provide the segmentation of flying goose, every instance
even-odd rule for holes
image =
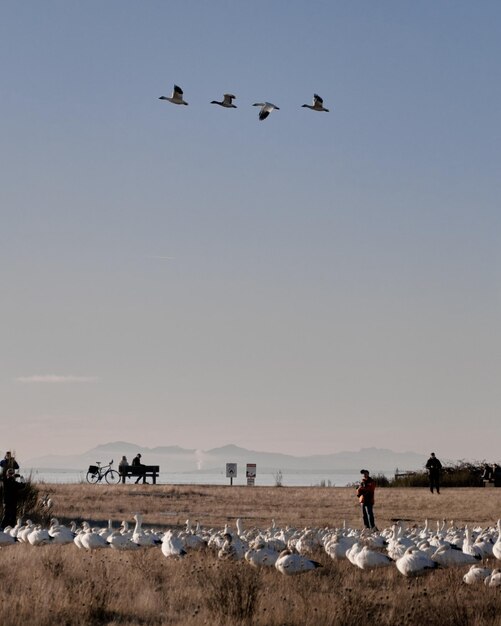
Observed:
[[[305,107],[315,111],[320,111],[329,112],[329,109],[323,107],[323,100],[318,94],[314,94],[313,99],[313,104],[311,105],[307,104],[303,104],[302,107]]]
[[[183,91],[178,85],[174,85],[173,91],[171,97],[162,96],[158,99],[167,100],[173,104],[184,105],[188,105],[188,103],[183,100]]]
[[[279,109],[280,108],[273,104],[268,102],[263,102],[265,103],[254,103],[253,106],[260,106],[261,108],[259,115],[259,118],[261,121],[267,118],[268,116],[274,109],[279,110]]]
[[[213,104],[217,104],[223,107],[228,108],[238,108],[234,105],[232,101],[237,97],[231,94],[226,93],[223,95],[223,99],[222,101],[218,101],[214,100],[210,102]]]

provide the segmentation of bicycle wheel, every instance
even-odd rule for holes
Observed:
[[[100,477],[98,472],[94,472],[88,471],[86,477],[87,482],[91,484],[95,484],[99,481]]]
[[[118,484],[120,481],[120,474],[116,471],[111,469],[106,472],[105,478],[107,483],[110,484]]]

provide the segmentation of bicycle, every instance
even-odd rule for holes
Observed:
[[[108,466],[101,466],[101,462],[96,461],[96,465],[90,465],[87,473],[86,478],[87,482],[91,484],[95,484],[102,481],[103,477],[107,483],[111,485],[112,484],[114,485],[120,483],[120,474],[116,470],[112,469],[113,460],[111,460]]]

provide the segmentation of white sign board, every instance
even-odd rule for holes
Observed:
[[[237,477],[237,463],[226,463],[226,477],[230,478],[234,478]]]

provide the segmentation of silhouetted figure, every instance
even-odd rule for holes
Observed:
[[[437,459],[434,452],[432,452],[425,466],[429,474],[429,479],[430,489],[431,493],[434,493],[434,487],[439,495],[440,491],[440,476],[442,465],[438,458]]]
[[[141,455],[139,452],[134,458],[132,462],[132,466],[135,468],[145,468],[144,464],[142,464],[141,459]],[[143,469],[143,473],[140,474],[134,484],[138,484],[141,478],[144,485],[146,483],[146,479]]]
[[[377,530],[375,525],[373,509],[375,499],[374,495],[376,485],[374,480],[370,476],[368,470],[362,469],[360,472],[363,477],[357,490],[356,494],[358,497],[361,505],[364,525],[367,528],[373,530]]]
[[[10,468],[6,470],[5,476],[2,482],[3,517],[0,526],[2,530],[9,526],[15,526],[17,518],[17,510],[18,494],[25,486],[17,482],[14,468]]]
[[[129,464],[127,459],[126,456],[122,456],[122,458],[119,464],[118,469],[120,475],[122,480],[122,483],[125,483],[127,475],[127,471],[129,467]]]

